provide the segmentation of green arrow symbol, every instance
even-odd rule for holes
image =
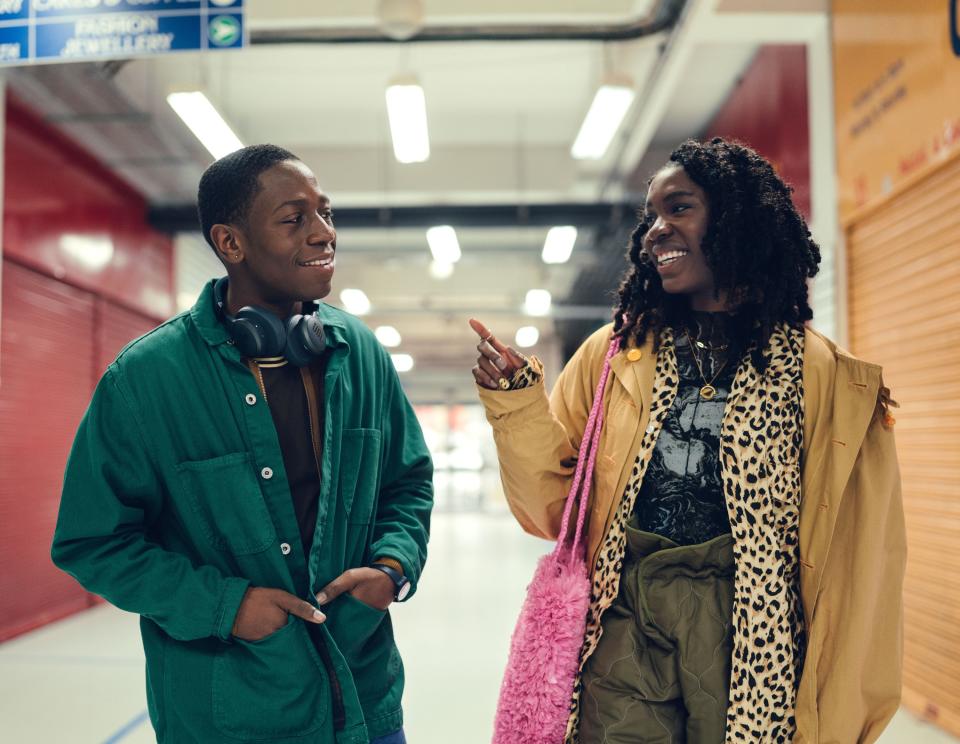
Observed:
[[[234,44],[241,35],[241,26],[239,21],[234,16],[216,16],[210,20],[208,33],[211,42],[218,46],[229,46]]]

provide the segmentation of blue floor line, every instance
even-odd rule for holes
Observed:
[[[102,743],[105,744],[115,744],[123,739],[139,727],[148,720],[148,713],[145,709],[134,718],[128,722]]]

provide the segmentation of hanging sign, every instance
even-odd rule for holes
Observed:
[[[147,56],[185,51],[235,49],[246,45],[243,0],[0,0],[0,65],[13,65],[40,62],[67,62]]]

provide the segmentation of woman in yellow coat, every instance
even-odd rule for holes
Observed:
[[[512,511],[526,532],[555,540],[580,443],[611,336],[621,339],[604,400],[605,416],[589,510],[587,557],[594,582],[566,741],[652,744],[762,742],[849,744],[875,741],[898,707],[900,693],[902,613],[901,590],[905,561],[905,533],[889,396],[878,367],[856,359],[804,324],[811,318],[806,281],[816,273],[820,254],[781,179],[764,159],[743,145],[716,139],[708,143],[684,142],[650,182],[644,211],[631,239],[630,262],[613,323],[594,333],[569,361],[548,398],[539,362],[500,344],[481,323],[471,322],[482,338],[474,374],[496,440],[504,489]]]

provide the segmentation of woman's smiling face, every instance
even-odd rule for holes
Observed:
[[[714,297],[715,286],[713,273],[707,263],[702,248],[702,242],[709,225],[709,204],[704,190],[692,180],[680,165],[670,164],[659,171],[650,182],[645,207],[645,220],[649,227],[643,239],[643,248],[656,267],[665,292],[688,295],[692,309],[709,311],[726,309],[726,302],[722,294],[719,300]]]

